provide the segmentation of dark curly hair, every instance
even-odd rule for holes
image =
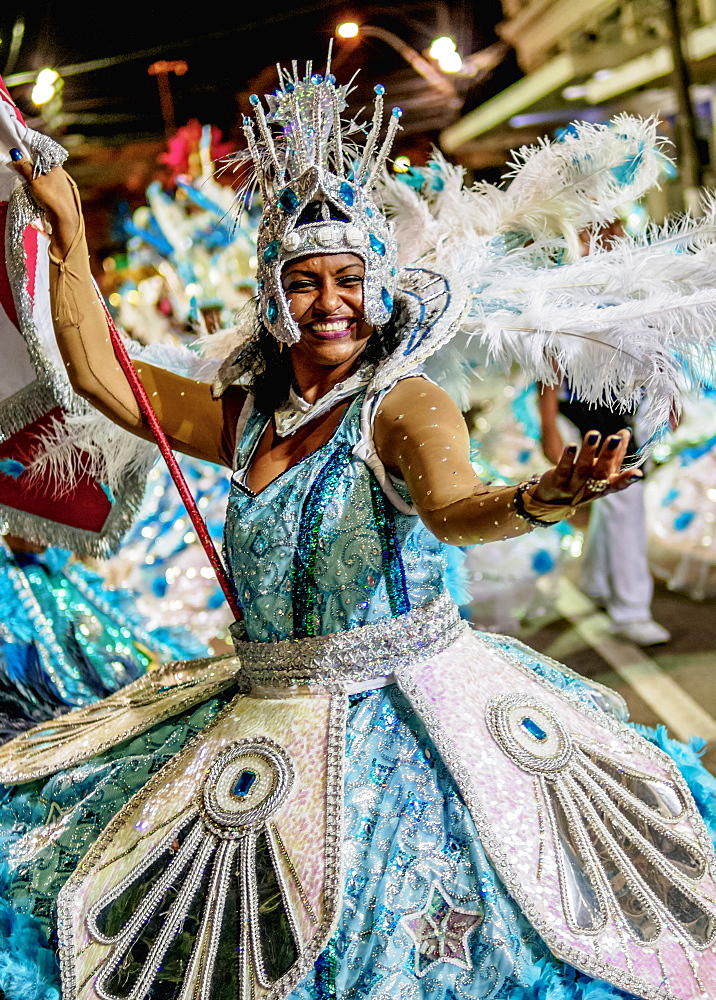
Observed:
[[[236,359],[235,366],[241,375],[240,382],[254,397],[254,406],[262,413],[268,416],[286,402],[294,378],[290,350],[280,350],[281,346],[256,314],[255,336]],[[407,318],[407,307],[397,299],[389,323],[376,329],[369,339],[361,357],[366,362],[377,363],[388,357],[395,350],[402,339]]]

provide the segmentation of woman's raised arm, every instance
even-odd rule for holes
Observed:
[[[387,469],[401,476],[408,486],[412,500],[422,520],[439,539],[450,544],[466,545],[509,538],[530,530],[532,522],[518,513],[518,505],[540,523],[551,523],[569,515],[574,506],[610,492],[626,488],[631,482],[642,477],[640,471],[620,471],[628,439],[628,431],[610,437],[599,452],[600,434],[589,435],[578,454],[576,444],[566,448],[557,466],[544,474],[539,481],[520,491],[514,486],[489,486],[480,480],[469,461],[469,436],[465,422],[456,404],[442,389],[422,378],[406,378],[398,383],[384,398],[377,411],[374,436],[378,455]]]
[[[73,388],[113,421],[138,436],[153,440],[128,383],[115,357],[109,336],[104,308],[92,280],[79,196],[75,184],[62,168],[56,166],[46,174],[32,178],[32,165],[24,157],[14,162],[36,201],[44,210],[52,228],[50,251],[50,290],[53,321],[60,350]],[[219,401],[212,398],[210,386],[143,362],[135,362],[135,367],[172,447],[193,456],[230,466],[233,458],[235,428],[245,395],[241,389],[231,387]]]

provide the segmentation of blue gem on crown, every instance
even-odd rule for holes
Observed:
[[[298,208],[300,204],[300,200],[293,190],[289,187],[285,187],[278,196],[277,203],[281,209],[288,214],[294,213]]]
[[[263,259],[265,263],[270,263],[276,260],[279,254],[279,240],[273,240],[268,243],[263,252]]]
[[[354,204],[355,196],[354,191],[351,185],[345,181],[340,184],[339,191],[339,196],[346,205],[350,207]]]
[[[386,247],[384,243],[373,234],[371,232],[369,235],[369,243],[372,250],[380,256],[384,256],[386,252]]]

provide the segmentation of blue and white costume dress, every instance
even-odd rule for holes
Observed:
[[[0,987],[9,1000],[56,997],[61,985],[55,947],[61,954],[63,998],[285,997],[295,1000],[407,998],[413,1000],[664,997],[685,1000],[713,995],[716,989],[714,852],[702,814],[713,818],[716,787],[692,751],[653,734],[647,742],[626,724],[620,697],[506,638],[473,632],[461,619],[443,587],[445,549],[414,516],[398,511],[362,458],[360,393],[351,401],[332,439],[253,496],[243,476],[267,419],[254,411],[240,437],[226,523],[224,551],[245,610],[247,637],[236,642],[240,656],[170,665],[114,696],[21,736],[0,750],[0,774],[7,785],[0,806],[0,842],[4,864]]]

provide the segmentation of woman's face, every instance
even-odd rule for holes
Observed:
[[[301,330],[301,340],[290,349],[300,354],[303,359],[323,367],[342,365],[355,359],[362,353],[374,329],[363,318],[363,289],[364,263],[356,254],[343,253],[308,257],[287,264],[282,274],[282,283],[291,314]]]

